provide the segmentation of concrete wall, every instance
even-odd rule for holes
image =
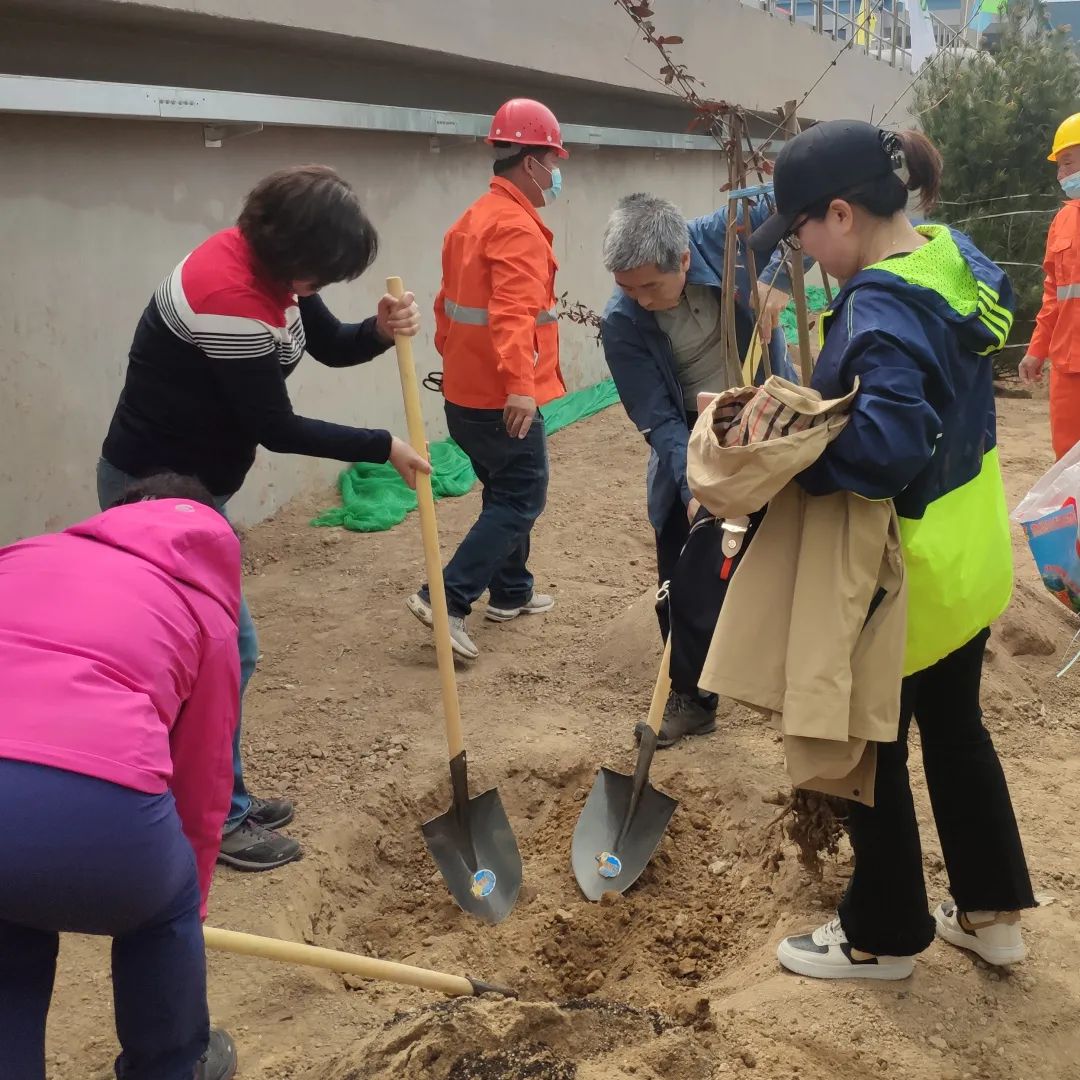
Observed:
[[[406,95],[409,81],[438,63],[489,75],[510,70],[556,84],[575,79],[579,92],[639,94],[660,102],[670,97],[654,75],[661,64],[655,51],[637,35],[628,17],[608,0],[546,0],[542,3],[508,0],[320,0],[302,5],[294,0],[6,0],[8,10],[64,22],[73,19],[141,29],[151,49],[150,35],[200,31],[225,39],[270,45],[280,39],[301,50],[312,48],[371,63],[396,65],[394,80]],[[797,99],[829,69],[801,112],[812,119],[880,116],[908,83],[911,76],[852,49],[837,57],[837,43],[808,27],[729,0],[657,0],[655,22],[660,32],[686,39],[674,52],[691,73],[704,81],[706,95],[769,112],[788,99]],[[187,59],[195,78],[212,59],[194,50]],[[355,78],[365,77],[358,63]]]
[[[158,282],[207,234],[230,223],[246,190],[262,175],[288,162],[321,161],[333,165],[355,184],[380,231],[383,249],[377,264],[359,282],[326,290],[328,305],[343,319],[370,315],[388,273],[399,273],[417,293],[427,320],[416,350],[422,371],[440,366],[432,345],[431,304],[438,285],[441,236],[454,217],[487,185],[491,160],[483,145],[464,144],[433,155],[424,137],[275,129],[207,151],[198,125],[0,116],[0,219],[4,256],[0,263],[0,317],[6,343],[0,361],[0,542],[64,525],[95,510],[94,464],[122,382],[128,344],[142,309]],[[544,213],[556,234],[560,289],[599,310],[611,289],[597,255],[603,222],[617,196],[646,188],[673,198],[689,215],[711,210],[724,175],[721,154],[598,149],[578,152],[565,164],[565,198]],[[364,368],[335,373],[306,358],[289,384],[297,410],[308,415],[405,432],[393,353]],[[258,520],[307,487],[330,482],[341,467],[334,463],[262,454],[237,502],[241,521]],[[588,385],[605,374],[601,351],[586,328],[563,325],[563,368],[572,387]],[[442,436],[441,399],[425,391],[425,408],[432,437]]]
[[[689,118],[684,103],[670,95],[636,94],[497,64],[484,65],[428,51],[411,50],[407,61],[390,62],[383,51],[366,42],[343,41],[330,35],[292,33],[274,29],[254,33],[240,24],[187,20],[168,31],[86,17],[85,12],[74,18],[4,16],[0,4],[0,73],[202,88],[491,114],[504,99],[526,95],[542,98],[564,122],[684,132]]]

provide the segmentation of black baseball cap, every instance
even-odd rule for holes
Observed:
[[[749,242],[752,249],[759,253],[770,252],[789,234],[800,216],[812,207],[828,199],[839,197],[864,183],[887,176],[903,167],[898,136],[863,121],[853,120],[836,120],[819,123],[787,142],[777,157],[774,168],[775,213],[753,232]]]

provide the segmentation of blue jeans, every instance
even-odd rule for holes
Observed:
[[[247,685],[255,669],[258,656],[258,645],[255,627],[245,598],[242,595],[238,619],[238,643],[240,659],[240,691],[241,703]],[[238,717],[233,749],[234,785],[229,814],[223,830],[226,835],[242,825],[251,810],[251,799],[244,782],[241,752],[241,725]],[[99,506],[104,510],[111,506],[136,479],[118,469],[102,458],[97,464],[97,490]],[[224,513],[229,496],[216,498],[218,509]]]
[[[526,604],[533,595],[533,578],[527,567],[532,526],[545,508],[549,474],[546,435],[543,419],[538,412],[525,439],[510,438],[503,423],[501,410],[466,409],[446,401],[445,408],[449,433],[469,458],[482,486],[482,512],[443,572],[449,612],[452,616],[467,617],[474,602],[487,590],[494,607],[515,608]],[[427,586],[421,591],[427,600]]]
[[[172,794],[151,795],[62,769],[0,759],[0,818],[4,823],[5,846],[0,884],[0,1076],[21,1080],[45,1080],[45,1033],[61,932],[111,936],[113,989],[116,1029],[122,1051],[115,1065],[120,1080],[191,1080],[209,1037],[205,957],[199,910],[200,895],[193,851],[182,831]]]

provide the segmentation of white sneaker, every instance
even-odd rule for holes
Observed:
[[[777,953],[780,964],[788,970],[807,977],[825,979],[854,979],[897,980],[909,977],[914,969],[914,957],[870,956],[864,959],[855,959],[838,917],[807,935],[788,937],[781,941]]]
[[[934,913],[937,932],[942,939],[956,946],[973,952],[991,965],[1004,966],[1022,961],[1026,956],[1026,947],[1022,939],[1019,912],[991,912],[985,911],[961,912],[952,901],[940,904]]]
[[[484,616],[489,620],[497,622],[507,622],[523,614],[529,615],[549,612],[555,606],[555,600],[552,596],[535,592],[528,602],[523,606],[515,608],[500,608],[489,605]]]
[[[458,656],[467,660],[474,660],[479,656],[479,650],[468,635],[464,617],[449,616],[451,642],[453,651]],[[433,627],[433,613],[431,607],[417,592],[406,599],[406,605],[416,618],[429,628]]]

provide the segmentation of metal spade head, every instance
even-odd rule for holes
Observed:
[[[634,777],[605,768],[601,769],[581,813],[573,835],[571,857],[573,872],[587,899],[597,901],[606,891],[623,892],[635,882],[647,866],[665,831],[678,802],[652,787],[647,780],[647,772],[655,745],[655,735],[650,741],[648,731],[643,739]]]
[[[424,823],[422,829],[427,845],[454,899],[463,910],[490,924],[500,923],[510,912],[516,901],[522,881],[522,864],[518,846],[497,790],[491,789],[473,798],[468,797],[463,753],[451,762],[453,801],[447,812]]]

